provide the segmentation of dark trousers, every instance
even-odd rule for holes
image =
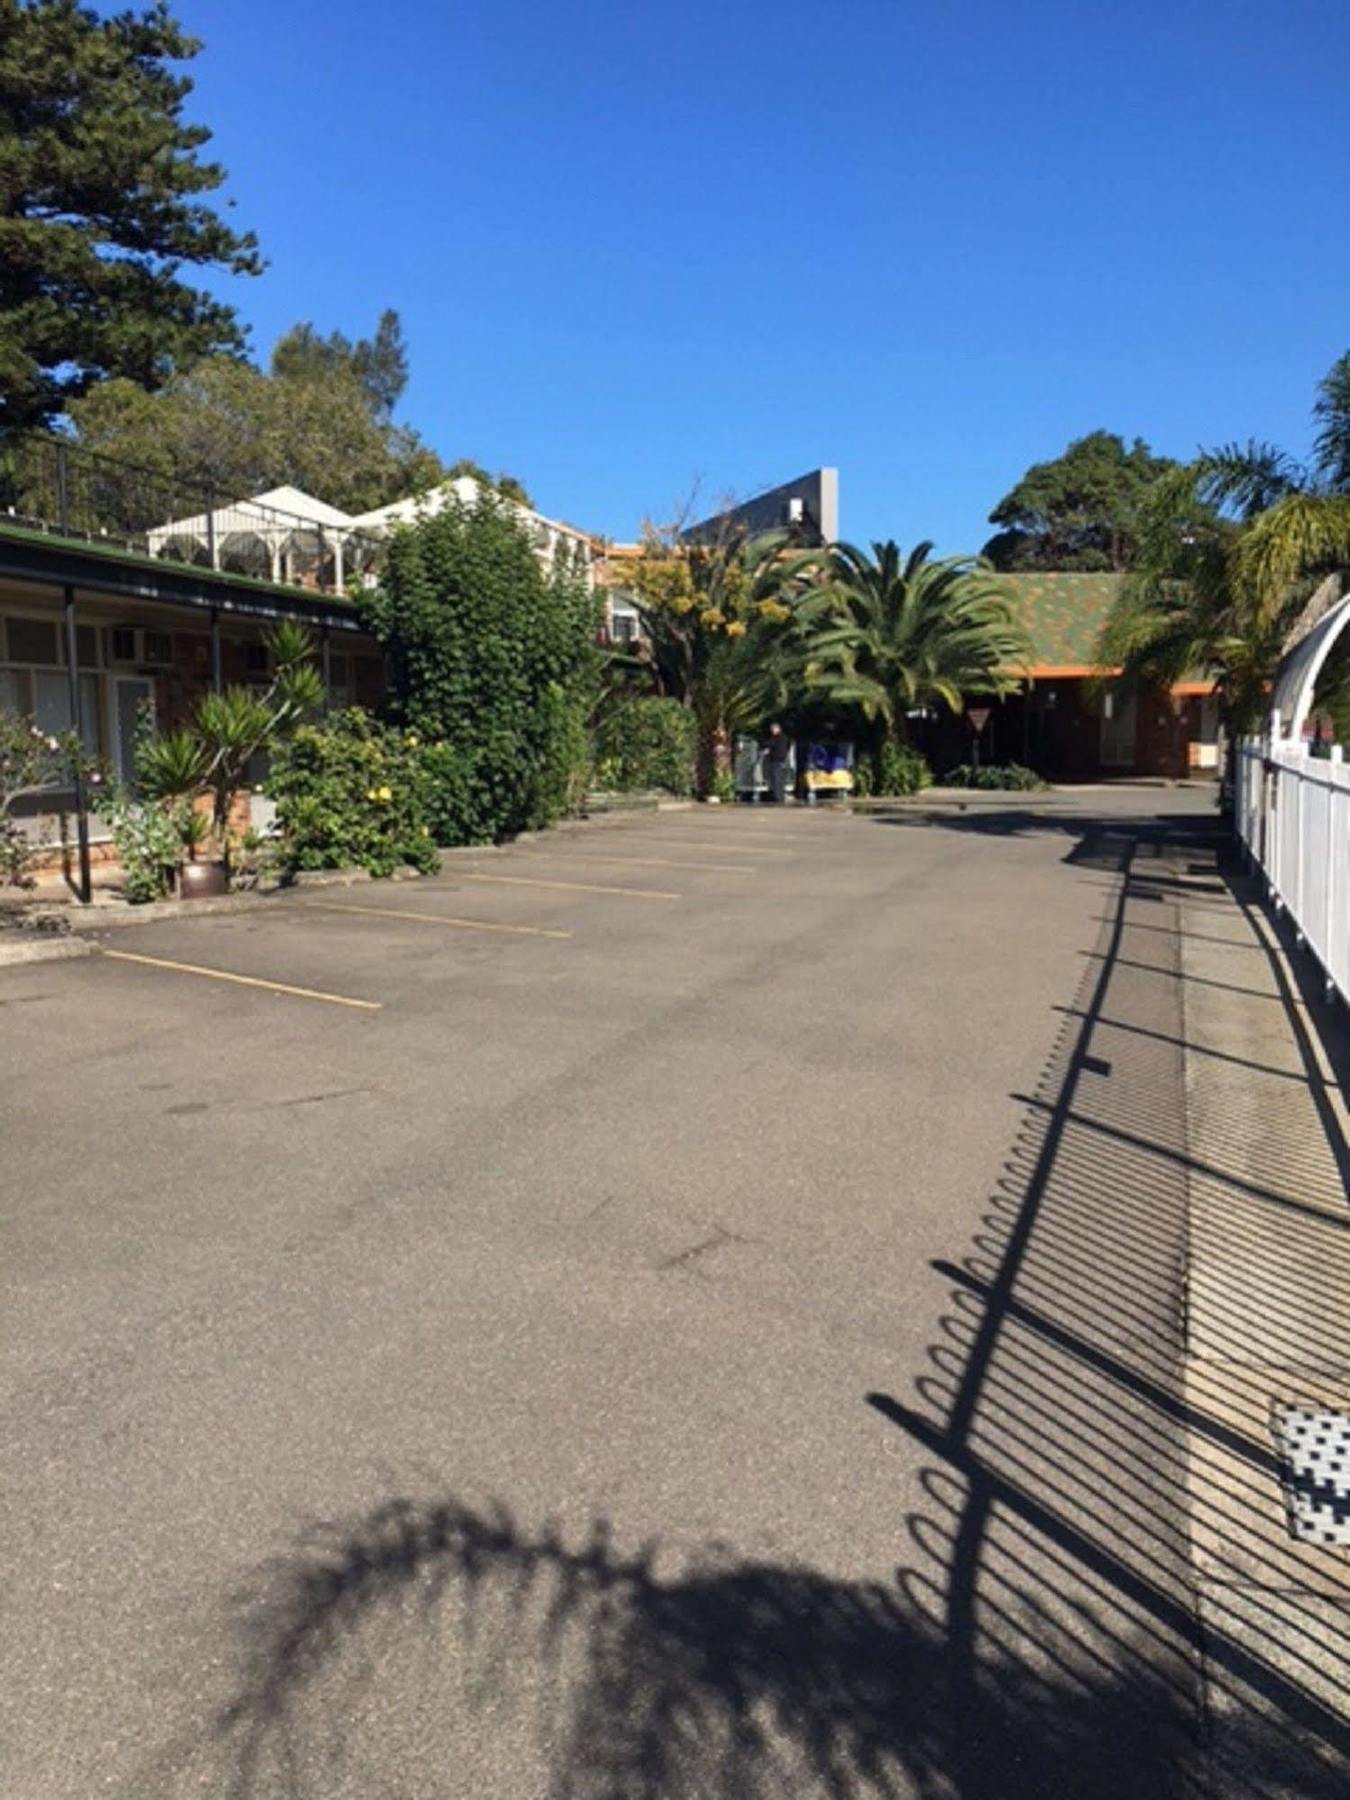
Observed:
[[[768,762],[768,775],[771,800],[776,803],[784,803],[787,795],[789,776],[789,770],[786,761],[772,761]]]

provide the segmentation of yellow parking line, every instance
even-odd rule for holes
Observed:
[[[536,936],[553,939],[571,939],[572,931],[478,920],[401,909],[332,902],[313,901],[299,903],[306,909],[324,910],[337,913],[350,913],[379,918],[391,918],[428,922],[465,930]]]
[[[506,885],[515,885],[546,889],[575,891],[668,901],[680,900],[681,895],[655,890],[501,875],[465,873],[460,879]]]
[[[364,1010],[381,1010],[383,1003],[343,996],[261,978],[140,954],[105,949],[102,953],[107,958],[258,988],[272,992]]]
[[[741,874],[750,874],[758,872],[754,867],[715,863],[698,860],[589,853],[583,859],[588,862],[617,863],[640,867],[685,868],[702,871]],[[530,851],[530,860],[545,858],[558,858],[568,854],[562,851]]]

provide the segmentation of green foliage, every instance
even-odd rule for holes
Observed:
[[[239,350],[243,339],[232,309],[180,278],[185,267],[256,275],[262,267],[253,238],[230,231],[202,198],[222,186],[224,170],[197,157],[211,133],[183,120],[183,106],[193,84],[168,66],[194,58],[201,45],[185,34],[163,6],[103,18],[74,0],[0,0],[0,156],[4,170],[0,228],[0,403],[5,428],[48,423],[100,378],[116,375],[155,389],[180,367],[210,352]]]
[[[165,801],[191,796],[203,790],[207,779],[209,760],[205,745],[193,731],[179,729],[156,737],[145,733],[138,737],[135,752],[137,784],[142,794],[151,800]]]
[[[97,772],[75,733],[46,734],[30,719],[0,709],[0,880],[19,886],[27,881],[38,846],[17,822],[12,810],[19,801],[36,797],[49,790],[71,787],[78,770],[91,777]]]
[[[420,760],[427,777],[425,821],[435,844],[445,846],[464,845],[479,841],[473,759],[455,746],[442,740],[420,746]]]
[[[285,381],[326,382],[335,377],[352,376],[364,394],[373,419],[388,421],[408,382],[410,369],[399,313],[389,308],[381,314],[374,337],[353,342],[337,331],[324,338],[309,321],[296,325],[279,339],[273,349],[270,366],[272,375]]]
[[[902,741],[907,713],[939,703],[959,712],[967,696],[1011,692],[1031,651],[1004,589],[986,565],[960,556],[929,562],[930,543],[922,543],[906,558],[892,541],[873,544],[871,556],[849,543],[832,547],[832,581],[809,595],[798,610],[795,626],[808,652],[804,670],[807,682],[827,705],[851,709]]]
[[[736,732],[757,730],[769,716],[782,712],[802,689],[805,648],[797,627],[799,602],[821,580],[826,560],[822,551],[791,552],[787,533],[778,532],[688,545],[670,531],[649,534],[645,554],[633,569],[635,596],[647,635],[648,676],[657,693],[682,701],[693,713],[700,731],[695,780],[699,792],[708,793],[714,771],[726,769],[731,739]]]
[[[698,726],[693,713],[674,698],[650,696],[630,700],[618,706],[601,721],[595,733],[593,750],[598,787],[614,791],[629,792],[657,789],[682,797],[692,792]]]
[[[145,903],[164,898],[171,890],[174,874],[183,857],[185,835],[196,828],[188,826],[185,820],[202,816],[191,812],[190,803],[179,801],[170,803],[133,797],[124,789],[112,794],[107,814],[123,875],[123,893],[132,903]]]
[[[390,674],[392,711],[398,722],[428,742],[447,745],[468,786],[460,833],[466,842],[492,841],[555,821],[575,796],[586,757],[581,713],[595,676],[598,603],[577,571],[562,566],[546,577],[509,506],[488,492],[472,507],[456,504],[393,535],[381,587],[362,599],[365,624],[385,651]]]
[[[985,546],[984,553],[1000,570],[1118,571],[1132,566],[1140,524],[1140,511],[1148,491],[1158,477],[1177,467],[1170,459],[1154,456],[1145,442],[1137,438],[1128,450],[1120,436],[1100,430],[1072,442],[1060,457],[1032,466],[989,515],[990,521],[1004,529]]]
[[[925,758],[912,747],[887,738],[881,744],[873,756],[865,759],[869,768],[868,791],[879,797],[892,797],[913,795],[929,787],[933,779],[931,770]]]
[[[427,874],[439,867],[431,826],[436,763],[425,754],[415,734],[382,725],[355,707],[324,722],[300,726],[275,755],[266,790],[275,799],[288,862],[296,870],[310,870],[356,866],[384,877],[409,864]]]
[[[725,768],[718,768],[713,772],[708,784],[708,797],[716,800],[722,804],[733,804],[736,799],[735,781],[733,772]]]
[[[1034,771],[1016,763],[1004,765],[984,765],[977,767],[967,764],[958,765],[942,777],[942,786],[992,791],[1034,791],[1044,788],[1046,784]]]
[[[225,502],[289,484],[355,514],[429,487],[443,478],[441,463],[410,429],[393,425],[373,411],[370,393],[351,366],[337,366],[321,377],[301,360],[296,375],[270,376],[245,363],[225,357],[206,358],[175,375],[155,394],[129,380],[106,381],[69,408],[82,445],[138,467],[161,479],[213,490]]]
[[[1201,673],[1216,680],[1221,716],[1230,740],[1258,728],[1268,703],[1269,685],[1294,635],[1310,626],[1340,590],[1339,572],[1350,566],[1350,466],[1340,451],[1350,440],[1350,358],[1342,357],[1319,388],[1315,414],[1320,427],[1311,469],[1265,443],[1230,444],[1208,451],[1155,484],[1144,511],[1135,570],[1102,628],[1096,656],[1103,669],[1119,668],[1127,684],[1170,683]],[[1345,703],[1343,666],[1332,660],[1319,681],[1318,702],[1333,713]]]

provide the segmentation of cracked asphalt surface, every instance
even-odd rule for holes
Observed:
[[[933,825],[768,809],[624,816],[456,863],[438,879],[294,893],[246,912],[108,933],[108,947],[380,1004],[371,1012],[104,957],[0,970],[5,1196],[0,1791],[16,1800],[116,1795],[517,1796],[1185,1793],[1195,1702],[1175,1419],[1156,1400],[1174,1382],[1183,1242],[1177,948],[1154,929],[1172,913],[1173,842],[1205,841],[1207,795],[1125,790]],[[1120,1020],[1084,1063],[1076,1018]],[[566,938],[472,932],[449,918],[570,933]],[[1122,1122],[1161,1147],[1122,1149]]]

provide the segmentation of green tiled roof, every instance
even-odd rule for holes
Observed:
[[[1095,646],[1100,626],[1126,578],[1119,574],[1039,573],[1010,574],[1002,578],[1014,597],[1033,644],[1033,667],[1092,667],[1095,663]]]

